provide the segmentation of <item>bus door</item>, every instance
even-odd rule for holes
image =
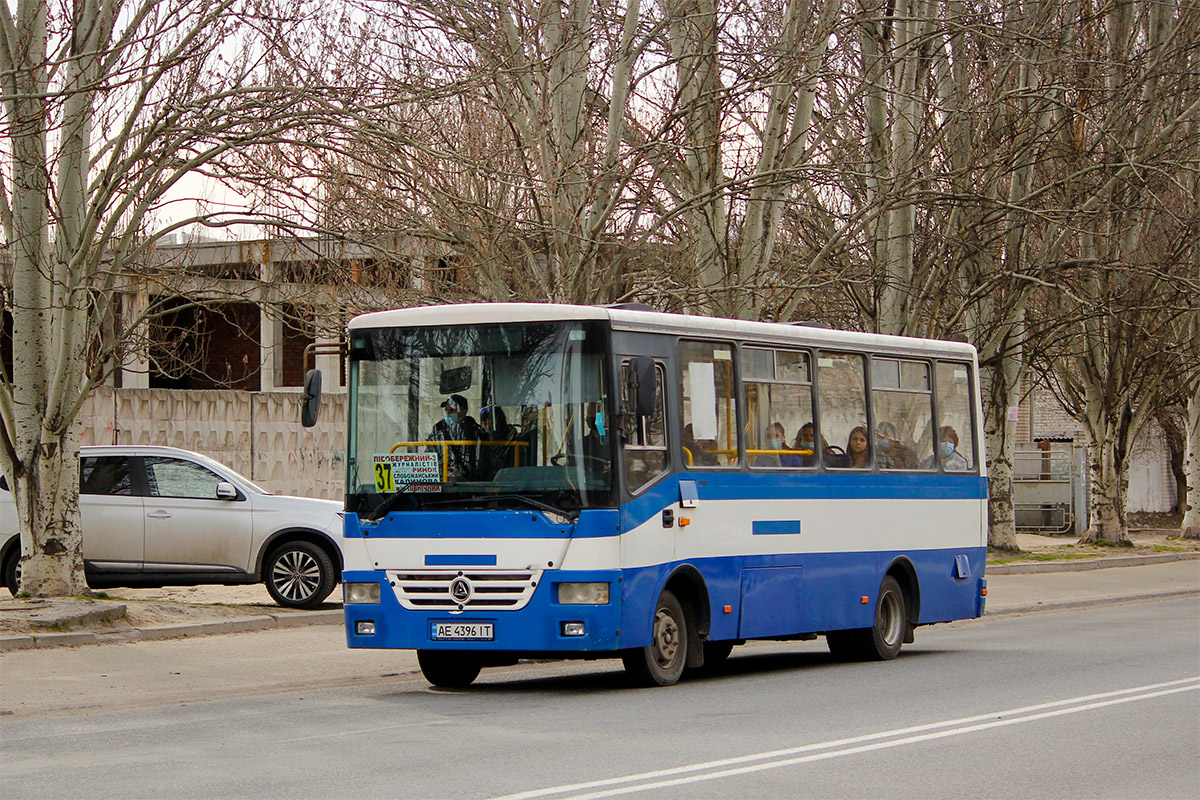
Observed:
[[[673,518],[677,492],[662,480],[670,473],[670,453],[668,445],[669,418],[666,401],[666,384],[667,366],[665,360],[646,356],[618,355],[621,386],[621,455],[626,497],[622,528],[626,534],[638,530],[636,534],[625,537],[623,561],[627,564],[663,563],[673,559],[674,539],[658,520],[668,511]]]

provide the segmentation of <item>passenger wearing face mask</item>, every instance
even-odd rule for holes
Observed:
[[[895,424],[891,422],[886,421],[878,424],[876,431],[876,441],[877,463],[881,469],[913,469],[916,463],[916,459],[911,449],[899,441],[900,434]]]
[[[454,394],[442,403],[443,419],[436,422],[427,438],[431,441],[447,441],[472,442],[476,444],[456,444],[447,446],[447,477],[452,480],[457,479],[474,480],[477,472],[479,441],[484,435],[477,422],[467,414],[468,406],[467,401],[462,395]],[[435,448],[440,452],[443,448]]]
[[[767,428],[761,449],[778,451],[784,449],[786,432],[780,422],[773,422]],[[781,454],[777,453],[757,455],[753,462],[753,466],[782,466]]]
[[[957,449],[959,441],[957,433],[952,426],[944,426],[939,429],[939,450],[938,455],[945,471],[966,471],[970,469],[970,465],[968,461]],[[936,466],[934,457],[930,457],[922,463],[922,468],[930,469]]]
[[[800,427],[793,445],[793,449],[808,452],[786,456],[791,463],[784,463],[785,466],[810,467],[815,465],[817,460],[815,448],[815,429],[813,423],[809,422]]]

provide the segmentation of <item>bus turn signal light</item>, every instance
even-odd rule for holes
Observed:
[[[679,527],[686,527],[690,525],[690,519],[682,516],[679,520]]]
[[[861,599],[861,603],[864,604],[868,604],[869,602],[869,597],[867,596],[862,596]]]

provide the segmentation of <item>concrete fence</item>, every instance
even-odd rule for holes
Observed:
[[[299,425],[301,393],[297,391],[259,392],[220,390],[114,389],[102,386],[92,394],[82,410],[82,444],[125,444],[173,446],[202,453],[226,464],[272,493],[339,499],[343,493],[345,461],[345,394],[324,394],[319,424],[310,430]]]

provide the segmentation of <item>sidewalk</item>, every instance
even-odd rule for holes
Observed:
[[[0,652],[32,648],[156,640],[321,625],[342,625],[343,615],[340,606],[305,612],[253,604],[230,605],[228,600],[212,602],[210,618],[178,624],[130,624],[126,619],[127,607],[143,601],[132,600],[100,601],[65,600],[42,606],[16,601],[0,602],[0,621],[8,621],[7,630],[0,632]],[[1011,564],[988,568],[987,616],[993,616],[1119,602],[1200,595],[1200,553],[1172,553],[1160,555],[1125,556],[1094,560]],[[236,587],[213,587],[209,592],[234,591]]]
[[[1150,560],[1134,565],[1078,569],[1075,563],[1068,562],[1066,569],[1047,572],[1050,562],[1030,565],[1042,569],[994,575],[990,567],[987,572],[988,592],[985,614],[991,616],[1149,599],[1163,599],[1175,597],[1200,596],[1200,558],[1193,556],[1164,563]]]

